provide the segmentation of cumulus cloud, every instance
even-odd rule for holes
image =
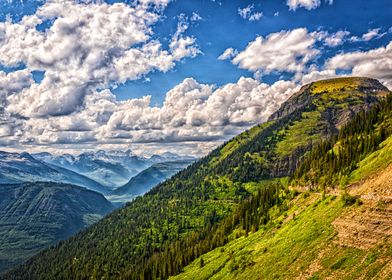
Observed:
[[[289,9],[294,11],[298,8],[304,8],[308,10],[310,10],[318,8],[321,4],[321,0],[287,0],[287,6],[289,6]],[[333,0],[325,0],[326,3],[330,5],[334,4],[333,3]]]
[[[348,35],[350,35],[350,32],[341,30],[337,32],[330,35],[325,38],[325,44],[330,47],[336,47],[343,44],[345,41]]]
[[[212,85],[201,84],[192,78],[188,78],[167,93],[163,106],[159,108],[150,106],[150,97],[129,100],[124,102],[117,102],[110,108],[115,108],[105,125],[100,125],[99,130],[100,136],[107,139],[124,137],[132,139],[132,142],[143,143],[153,142],[196,141],[201,141],[223,139],[238,132],[242,129],[265,120],[273,112],[277,109],[280,104],[290,96],[296,87],[295,83],[286,81],[280,81],[270,86],[250,78],[240,78],[238,82],[216,88]],[[100,111],[95,108],[94,111]]]
[[[252,4],[253,5],[249,5],[241,9],[242,8],[238,8],[238,14],[244,19],[251,21],[256,21],[260,20],[263,16],[263,13],[261,12],[255,12],[254,9],[254,5]]]
[[[168,4],[169,0],[142,0],[133,5],[127,5],[123,3],[107,4],[103,2],[79,2],[70,0],[64,1],[47,1],[35,14],[23,17],[20,22],[14,23],[8,21],[0,23],[0,63],[6,66],[25,65],[30,71],[37,70],[46,72],[41,83],[34,83],[20,94],[8,97],[9,105],[7,109],[10,113],[19,114],[25,117],[39,117],[65,115],[70,114],[81,106],[85,96],[92,93],[98,88],[105,88],[111,85],[137,79],[152,71],[161,71],[165,72],[174,67],[175,63],[183,58],[196,56],[199,51],[195,44],[195,38],[182,35],[187,27],[183,22],[179,23],[178,29],[170,43],[170,49],[164,49],[159,41],[151,39],[152,27],[160,18],[160,10]],[[49,29],[40,32],[36,27],[47,21],[53,22]]]
[[[289,81],[279,81],[271,85],[265,84],[251,78],[242,77],[236,83],[232,83],[219,87],[207,84],[201,84],[192,78],[187,78],[168,92],[162,107],[151,106],[151,96],[123,101],[118,101],[112,93],[108,90],[93,93],[86,96],[79,110],[67,115],[53,116],[49,118],[38,118],[18,119],[19,123],[12,126],[0,126],[0,135],[5,139],[14,139],[10,128],[19,131],[17,138],[18,143],[24,145],[61,145],[72,144],[76,145],[98,143],[95,145],[113,145],[136,144],[140,145],[156,143],[194,142],[197,148],[208,147],[203,143],[207,141],[214,143],[224,140],[255,124],[265,121],[288,97],[298,89],[296,83]]]
[[[218,58],[220,60],[224,60],[231,59],[237,55],[238,53],[238,51],[232,48],[229,48],[225,50]]]
[[[321,0],[287,0],[287,5],[288,5],[290,10],[294,10],[294,12],[297,8],[301,7],[306,9],[309,10],[315,9],[320,6],[321,2]]]
[[[260,36],[253,41],[249,43],[245,50],[240,52],[232,58],[232,63],[239,66],[242,69],[246,69],[261,75],[276,72],[286,72],[297,73],[303,71],[307,63],[316,57],[321,52],[314,47],[316,40],[313,35],[308,32],[306,28],[300,28],[289,31],[283,31],[276,33],[272,33],[265,37]],[[231,50],[226,50],[224,54],[228,52],[227,54],[231,54]]]
[[[390,87],[392,86],[392,41],[386,47],[382,47],[374,49],[367,51],[359,51],[336,55],[328,60],[325,67],[330,70],[348,70],[352,72],[352,75],[359,76],[367,76],[375,78],[380,80]]]
[[[387,34],[386,32],[382,33],[380,32],[381,30],[381,28],[377,28],[373,29],[370,29],[360,37],[356,36],[352,36],[350,39],[351,42],[365,42],[370,41],[374,39],[378,39],[381,38]]]

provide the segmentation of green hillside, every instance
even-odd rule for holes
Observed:
[[[182,273],[169,279],[177,280],[182,279],[392,279],[392,237],[391,233],[392,223],[391,215],[392,203],[390,196],[392,184],[392,138],[391,136],[379,145],[376,144],[374,152],[369,152],[349,175],[350,181],[356,183],[345,188],[337,188],[332,191],[322,192],[322,187],[311,192],[295,187],[290,188],[297,194],[294,198],[288,197],[285,202],[268,210],[271,216],[269,222],[258,230],[234,238],[228,243],[200,256],[184,269]],[[392,99],[390,97],[388,123],[392,118]]]
[[[241,222],[225,235],[229,237],[228,242],[200,256],[173,279],[374,279],[392,279],[392,237],[390,229],[392,228],[392,201],[390,196],[392,184],[392,95],[366,112],[359,113],[346,125],[341,129],[339,134],[313,148],[292,177],[290,190],[291,194],[283,197],[267,210],[263,209],[256,217],[269,216],[268,221],[259,228],[257,223],[248,218],[251,225]],[[248,217],[252,217],[252,211],[248,211]],[[225,227],[222,222],[220,228]]]
[[[318,82],[305,86],[285,103],[268,121],[245,132],[215,150],[209,155],[153,189],[143,197],[138,198],[86,230],[48,250],[41,253],[5,276],[6,279],[69,279],[73,278],[142,279],[166,278],[181,272],[185,266],[201,255],[217,247],[221,256],[232,257],[238,250],[232,252],[225,247],[240,240],[263,234],[271,234],[275,232],[274,226],[285,226],[283,217],[293,211],[292,201],[305,205],[311,204],[314,193],[300,200],[297,196],[297,190],[288,190],[287,181],[303,160],[313,163],[313,150],[323,151],[320,144],[322,139],[336,140],[339,136],[339,130],[359,112],[366,112],[388,94],[388,90],[375,80],[364,78],[347,78]],[[314,226],[314,231],[323,230],[329,235],[328,221],[343,210],[343,202],[335,198],[321,196],[322,200],[303,213],[314,220],[321,219],[319,226]],[[190,279],[198,279],[211,256],[207,255],[198,261],[199,269],[188,267],[184,270],[196,273]],[[305,167],[293,178],[306,184],[312,171]],[[265,245],[280,246],[278,240],[268,239]],[[299,223],[295,235],[302,236],[298,231],[305,226]],[[226,266],[222,263],[213,268],[213,272]],[[242,252],[246,259],[251,253]],[[341,173],[337,172],[333,176],[340,178]],[[383,130],[385,138],[389,130]],[[262,247],[261,252],[270,249]],[[233,272],[238,268],[235,262]],[[287,234],[294,229],[289,228]],[[252,265],[253,261],[244,266]],[[368,154],[374,150],[368,149]],[[304,218],[303,223],[309,222]]]
[[[109,212],[113,210],[113,206],[101,194],[76,186],[64,184],[42,182],[44,183],[26,183],[15,185],[0,185],[0,271],[3,271],[17,264],[22,262],[48,246],[54,244],[60,240],[66,239],[79,230],[88,226],[97,221]]]

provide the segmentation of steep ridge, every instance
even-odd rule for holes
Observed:
[[[27,183],[15,185],[0,185],[0,272],[12,266],[25,260],[50,245],[67,238],[81,229],[97,221],[109,212],[113,210],[113,206],[101,194],[76,186],[63,184],[40,182],[42,183]]]
[[[58,279],[81,278],[120,278],[141,279],[162,278],[179,273],[184,265],[199,255],[203,247],[196,245],[192,251],[182,258],[175,254],[182,245],[201,240],[221,221],[232,213],[243,201],[245,204],[240,213],[247,213],[247,209],[259,204],[268,207],[275,201],[283,201],[293,195],[278,185],[267,186],[268,180],[289,175],[295,170],[301,158],[324,137],[331,137],[337,134],[339,127],[349,120],[358,111],[365,111],[388,93],[387,89],[374,80],[363,78],[354,79],[337,79],[314,83],[305,87],[294,98],[306,97],[305,106],[284,110],[278,118],[274,117],[267,123],[257,126],[238,136],[169,180],[159,185],[144,196],[135,200],[88,229],[78,234],[69,240],[41,253],[22,266],[6,275],[8,279],[29,278],[49,279],[54,277]],[[257,184],[261,192],[248,203],[246,199]],[[263,221],[256,220],[261,224],[269,220],[268,216],[261,215]],[[331,122],[331,116],[340,116],[338,122]],[[290,108],[290,99],[282,108]],[[225,243],[228,239],[215,241]],[[237,223],[226,222],[232,226]],[[207,244],[205,248],[210,248],[211,244]]]

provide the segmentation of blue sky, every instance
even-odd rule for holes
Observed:
[[[97,127],[108,126],[110,122],[106,115],[113,117],[115,111],[126,119],[126,115],[116,110],[104,113],[98,119],[104,123],[94,123],[90,118],[85,118],[83,109],[89,97],[106,89],[114,96],[116,107],[124,107],[121,101],[135,100],[139,107],[129,107],[136,111],[143,107],[137,99],[150,95],[149,111],[152,115],[139,123],[116,123],[116,132],[112,126],[107,141],[98,141],[102,146],[125,145],[140,145],[147,149],[154,143],[161,149],[164,145],[176,150],[180,142],[187,149],[196,145],[195,152],[204,151],[265,118],[256,116],[252,118],[240,108],[241,118],[234,117],[235,113],[224,120],[200,118],[191,117],[195,127],[186,121],[197,112],[189,111],[170,117],[170,123],[151,125],[151,118],[162,120],[164,112],[155,110],[155,106],[161,107],[169,91],[173,89],[173,96],[181,89],[188,89],[181,97],[189,98],[191,90],[200,90],[197,105],[215,95],[224,96],[230,85],[255,88],[262,84],[263,105],[255,104],[255,100],[251,100],[256,112],[268,112],[275,109],[276,104],[287,98],[274,95],[272,100],[265,100],[264,96],[269,87],[280,81],[290,82],[298,86],[314,77],[326,77],[344,74],[368,75],[380,79],[387,85],[391,84],[390,80],[371,64],[374,49],[378,59],[390,53],[387,47],[392,38],[392,7],[389,0],[365,1],[336,0],[332,1],[316,0],[213,1],[209,0],[192,1],[178,0],[173,1],[157,0],[163,6],[155,7],[150,4],[147,8],[133,1],[69,1],[69,7],[105,6],[108,10],[117,3],[125,12],[131,7],[150,12],[158,17],[147,26],[153,31],[142,30],[149,38],[123,47],[121,55],[132,49],[139,50],[149,42],[159,43],[159,49],[164,52],[152,59],[147,52],[142,72],[132,73],[127,68],[113,74],[114,79],[96,78],[96,73],[74,86],[73,78],[63,81],[61,77],[70,75],[52,59],[53,65],[43,64],[44,56],[37,61],[33,61],[43,48],[25,50],[16,48],[12,53],[0,35],[0,49],[4,45],[4,58],[0,57],[0,67],[5,81],[21,79],[26,83],[17,91],[26,93],[6,92],[5,108],[9,105],[8,115],[18,114],[30,120],[36,119],[40,123],[46,118],[52,125],[34,133],[49,133],[45,139],[33,134],[19,138],[15,132],[19,128],[4,126],[3,141],[13,147],[27,145],[39,147],[66,145],[70,148],[94,144],[97,140]],[[2,0],[0,4],[0,23],[10,30],[23,21],[24,15],[44,21],[27,27],[18,36],[30,39],[28,29],[32,27],[43,46],[48,46],[52,34],[58,44],[63,44],[54,28],[54,23],[62,18],[68,22],[80,22],[84,18],[59,12],[54,18],[49,15],[49,6],[46,1],[16,0]],[[300,36],[309,42],[307,46],[300,46],[300,42],[296,41],[300,50],[294,49],[291,58],[288,53],[288,67],[284,68],[284,60],[272,67],[274,56],[286,57],[284,42],[291,42]],[[51,83],[56,75],[67,90],[61,97],[66,102],[58,101],[53,84],[42,90],[44,85]],[[113,48],[107,47],[96,51],[110,59],[119,59],[117,47]],[[171,44],[181,39],[190,40],[177,58],[174,54],[175,50]],[[81,130],[66,126],[64,130],[58,129],[68,122],[83,123],[85,133],[81,135]],[[125,39],[138,31],[129,27],[123,37],[116,33],[116,40]],[[84,55],[75,50],[75,54],[69,53],[69,57],[78,57],[81,69],[84,65]],[[229,48],[233,48],[234,54],[224,59],[217,59]],[[36,109],[26,100],[35,100],[45,96]],[[190,126],[186,129],[174,129],[171,125],[178,122]],[[146,128],[146,134],[157,135],[140,139],[140,131]],[[105,77],[111,77],[110,66],[103,69]],[[195,128],[203,127],[196,136],[189,133]],[[281,48],[279,52],[270,54],[275,44]],[[238,84],[241,77],[253,85]],[[255,62],[261,57],[270,56],[269,60]],[[350,54],[362,51],[359,58]],[[127,137],[139,140],[122,142]],[[238,108],[236,104],[229,104],[227,108]],[[150,127],[144,128],[140,123],[149,123]],[[155,134],[160,129],[167,135]],[[69,39],[69,34],[65,34],[64,43]],[[138,63],[137,59],[124,65]],[[95,50],[88,46],[86,53]],[[170,61],[163,67],[161,61]],[[30,76],[34,82],[25,82]],[[277,40],[267,39],[277,35]],[[113,19],[117,15],[105,15]],[[267,107],[274,102],[275,108]],[[251,15],[258,15],[253,21]],[[247,48],[254,43],[254,49]],[[139,131],[131,135],[129,131]],[[300,64],[298,70],[294,63]],[[237,92],[230,87],[230,92]],[[133,15],[128,14],[130,21]],[[18,105],[11,104],[17,101]]]
[[[329,31],[348,30],[354,35],[361,35],[374,28],[381,28],[386,32],[392,25],[392,5],[386,0],[373,1],[357,0],[354,7],[352,1],[346,0],[336,0],[332,6],[323,2],[320,8],[309,11],[305,9],[299,9],[295,11],[289,11],[285,1],[268,0],[258,1],[184,1],[178,0],[171,4],[165,13],[167,18],[160,23],[155,30],[158,36],[170,34],[175,32],[175,17],[182,13],[191,16],[194,11],[204,19],[192,25],[188,32],[196,37],[203,54],[193,59],[188,59],[168,73],[156,73],[149,75],[150,83],[143,80],[130,82],[114,91],[120,99],[126,99],[132,97],[138,97],[148,94],[153,96],[156,103],[160,104],[163,100],[167,91],[187,77],[194,77],[201,83],[213,83],[219,85],[237,81],[239,77],[244,76],[252,77],[254,73],[239,68],[227,61],[220,61],[216,59],[228,47],[242,49],[257,36],[263,36],[282,30],[288,30],[300,27],[305,27],[312,31],[322,28]],[[392,32],[378,40],[373,40],[369,42],[355,43],[346,43],[339,48],[334,49],[319,58],[318,63],[323,63],[326,58],[338,52],[362,49],[367,50],[384,45],[392,39]],[[253,4],[255,10],[263,12],[263,18],[258,21],[249,21],[240,17],[237,10]],[[269,83],[279,78],[274,75],[262,78]],[[279,16],[274,16],[277,11]]]
[[[299,8],[295,11],[289,10],[285,1],[268,0],[258,1],[213,1],[209,0],[193,1],[176,0],[172,2],[164,12],[164,18],[154,27],[155,37],[167,38],[176,31],[177,18],[181,13],[190,18],[194,12],[201,16],[203,20],[192,23],[187,32],[197,38],[197,43],[203,53],[195,58],[185,60],[167,73],[156,72],[145,76],[149,80],[143,79],[127,82],[112,90],[120,100],[151,95],[153,104],[161,105],[168,91],[187,77],[193,77],[200,82],[221,85],[238,80],[241,76],[252,77],[254,73],[240,69],[228,61],[216,60],[226,48],[231,47],[242,49],[257,36],[263,36],[282,30],[289,30],[301,27],[305,27],[312,31],[322,28],[331,32],[339,30],[348,30],[354,35],[359,36],[374,28],[381,28],[383,32],[387,32],[392,26],[392,6],[389,0],[368,1],[364,0],[356,0],[354,6],[351,0],[335,0],[332,5],[322,2],[320,7],[309,11],[303,8]],[[3,0],[0,16],[0,20],[4,20],[8,14],[16,21],[24,15],[33,13],[44,1],[23,0],[10,2]],[[386,44],[392,39],[392,31],[378,40],[353,43],[347,42],[338,48],[328,50],[314,62],[321,64],[329,57],[336,53],[357,50],[369,50]],[[254,5],[254,10],[263,12],[263,18],[258,21],[250,21],[242,18],[238,12],[238,8],[244,8],[250,5]],[[269,83],[279,79],[279,75],[267,75],[262,79]],[[131,1],[105,1],[109,3]],[[37,79],[40,79],[41,73],[37,73]]]

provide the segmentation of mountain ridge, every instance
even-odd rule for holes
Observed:
[[[37,181],[49,181],[61,183],[62,182],[77,185],[101,192],[105,193],[104,187],[98,183],[78,173],[58,167],[51,166],[51,165],[36,159],[31,155],[27,153],[11,153],[0,151],[0,184],[19,183]]]
[[[156,163],[145,169],[135,176],[130,179],[127,183],[120,187],[114,190],[110,193],[109,197],[111,201],[130,201],[137,196],[142,195],[148,191],[153,187],[163,181],[169,178],[188,166],[195,161],[180,160],[175,161],[167,161]]]

